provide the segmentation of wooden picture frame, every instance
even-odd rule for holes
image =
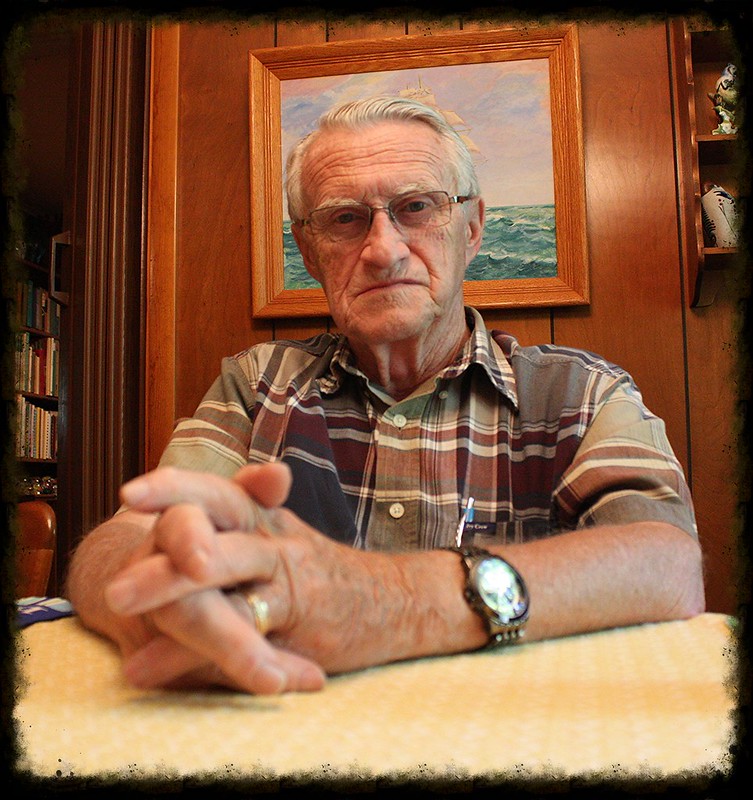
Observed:
[[[576,25],[569,24],[551,28],[516,29],[334,42],[320,45],[271,48],[249,52],[252,296],[253,316],[266,318],[330,316],[322,288],[285,288],[283,226],[281,82],[292,80],[464,65],[474,65],[544,59],[548,68],[549,113],[551,122],[551,166],[554,226],[556,231],[556,276],[464,281],[465,303],[480,308],[586,305],[589,299],[579,55]]]

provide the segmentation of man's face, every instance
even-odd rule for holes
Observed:
[[[480,247],[483,224],[483,202],[478,198],[461,205],[451,204],[449,224],[441,227],[399,230],[384,211],[374,213],[370,230],[360,239],[335,242],[306,226],[293,229],[308,272],[323,285],[336,326],[353,341],[377,344],[397,342],[441,331],[441,320],[462,310],[462,284],[466,268]],[[361,202],[373,207],[383,207],[396,197],[407,192],[443,190],[452,196],[466,187],[455,187],[438,135],[422,122],[386,122],[355,132],[338,131],[322,134],[309,150],[304,166],[304,195],[308,211],[338,203]]]

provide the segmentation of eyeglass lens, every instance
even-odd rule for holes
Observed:
[[[310,213],[309,222],[314,233],[326,235],[329,239],[336,241],[357,239],[365,236],[371,225],[373,215],[376,211],[384,210],[399,230],[444,226],[449,222],[451,201],[447,193],[442,191],[403,194],[391,200],[387,206],[374,208],[362,203],[346,204],[316,209]]]

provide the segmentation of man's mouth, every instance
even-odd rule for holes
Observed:
[[[421,285],[418,281],[405,279],[400,280],[386,281],[372,284],[368,286],[361,291],[361,294],[365,294],[373,291],[377,291],[395,289],[407,287],[419,286]]]

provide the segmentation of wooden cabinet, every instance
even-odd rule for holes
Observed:
[[[678,174],[678,207],[682,254],[685,268],[686,300],[690,306],[704,306],[712,304],[724,277],[724,271],[734,264],[738,251],[735,246],[720,246],[705,230],[701,198],[714,187],[720,187],[735,199],[738,191],[737,168],[737,134],[724,130],[734,130],[734,125],[723,125],[712,100],[717,83],[728,64],[735,63],[736,56],[731,35],[726,30],[696,30],[686,20],[675,20],[670,25],[670,48],[672,61],[676,155]]]

